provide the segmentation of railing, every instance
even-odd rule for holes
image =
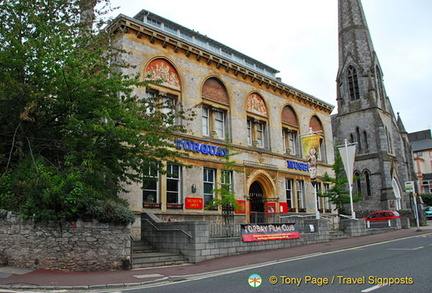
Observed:
[[[212,238],[218,238],[237,237],[241,237],[241,225],[239,224],[232,224],[214,223],[210,223],[209,226],[209,237]]]
[[[370,229],[371,228],[382,228],[397,227],[397,225],[396,221],[388,220],[381,220],[377,221],[366,221],[366,228]]]
[[[193,239],[193,238],[190,234],[185,231],[181,229],[161,229],[156,226],[150,221],[147,219],[142,219],[142,221],[144,221],[150,224],[156,231],[161,232],[170,232],[175,231],[180,232],[184,234],[191,239]]]

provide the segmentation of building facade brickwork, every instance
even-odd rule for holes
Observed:
[[[221,150],[229,140],[233,151],[240,154],[233,157],[237,169],[244,171],[227,174],[238,201],[244,209],[235,213],[236,222],[266,221],[266,214],[315,213],[315,197],[308,170],[308,155],[302,153],[301,138],[315,133],[319,140],[317,159],[318,190],[323,190],[329,186],[320,179],[326,172],[331,174],[334,157],[330,114],[335,107],[284,83],[276,77],[277,70],[194,31],[144,10],[132,18],[121,15],[115,19],[109,28],[116,38],[117,44],[127,52],[126,61],[136,66],[136,70],[124,73],[140,73],[142,77],[149,75],[163,80],[162,84],[152,85],[150,89],[136,89],[137,96],[143,97],[150,95],[180,103],[187,108],[195,107],[197,115],[194,121],[176,121],[184,124],[188,131],[184,134],[178,134],[175,141],[177,148],[190,152],[188,158],[178,158],[185,164],[192,167],[168,166],[174,176],[159,174],[144,174],[144,183],[147,177],[152,177],[157,182],[145,186],[138,184],[127,186],[129,193],[121,195],[129,202],[138,219],[143,211],[151,211],[164,220],[220,220],[221,210],[207,210],[206,206],[215,195],[211,190],[221,185],[223,163]],[[319,197],[317,207],[324,213],[332,213],[333,209],[328,201]],[[138,220],[134,227],[134,235],[139,238],[140,228]]]

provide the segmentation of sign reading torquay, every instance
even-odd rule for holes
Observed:
[[[242,238],[243,242],[262,241],[276,240],[291,239],[295,239],[300,238],[300,234],[297,230],[294,223],[284,224],[278,223],[273,224],[241,224]]]
[[[228,149],[224,147],[220,147],[204,143],[193,142],[186,140],[178,139],[174,139],[174,143],[176,144],[176,149],[182,149],[204,154],[207,155],[211,155],[216,156],[223,157],[228,153]]]

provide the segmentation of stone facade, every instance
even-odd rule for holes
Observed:
[[[215,195],[208,192],[212,188],[217,188],[222,176],[223,159],[211,153],[225,145],[228,139],[232,147],[232,151],[240,154],[232,157],[236,168],[243,171],[232,173],[232,186],[237,200],[243,204],[245,210],[237,215],[237,219],[242,218],[241,222],[250,222],[252,214],[263,213],[271,210],[277,213],[315,213],[314,192],[308,172],[308,155],[304,154],[301,144],[301,137],[310,133],[311,129],[318,134],[320,140],[317,170],[319,189],[324,190],[326,186],[321,177],[326,173],[331,174],[334,157],[330,114],[334,107],[288,85],[276,77],[277,70],[194,31],[144,10],[132,19],[121,15],[113,21],[109,29],[115,35],[117,44],[126,51],[125,61],[137,66],[124,74],[141,73],[141,77],[151,74],[164,80],[161,84],[151,85],[151,89],[136,89],[136,94],[141,97],[152,95],[180,103],[186,108],[194,108],[197,115],[193,121],[177,121],[187,127],[187,133],[178,133],[177,148],[190,152],[189,156],[178,159],[191,168],[180,168],[177,182],[163,174],[157,176],[158,181],[152,190],[145,190],[143,196],[142,183],[125,186],[129,193],[120,195],[129,201],[131,208],[137,215],[137,220],[133,228],[134,237],[140,238],[140,213],[151,211],[164,219],[183,220],[212,220],[221,215],[221,210],[205,210],[208,199]],[[319,207],[323,213],[332,213],[332,208],[330,204],[319,197]],[[287,161],[295,162],[294,166],[301,164],[304,168],[289,168]],[[173,183],[176,190],[167,195]],[[207,183],[203,183],[205,175]]]
[[[84,222],[80,220],[72,223],[46,225],[33,223],[29,220],[24,220],[18,216],[8,213],[7,217],[0,220],[0,265],[16,266],[41,270],[82,271],[93,271],[129,269],[131,248],[130,226],[107,224],[103,224],[95,221],[91,222]]]

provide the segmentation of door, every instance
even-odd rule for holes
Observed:
[[[264,196],[263,191],[261,185],[257,182],[255,181],[250,187],[249,191],[250,207],[251,205],[250,222],[253,223],[264,223],[265,221],[264,199]]]

